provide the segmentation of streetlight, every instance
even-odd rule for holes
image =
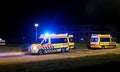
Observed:
[[[36,30],[36,43],[37,41],[37,28],[39,25],[40,24],[35,24]]]

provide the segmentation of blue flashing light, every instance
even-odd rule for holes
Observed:
[[[55,33],[52,33],[53,36]]]
[[[49,33],[45,33],[46,36],[49,36]]]
[[[65,34],[68,35],[68,33]]]

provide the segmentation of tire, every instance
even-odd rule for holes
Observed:
[[[91,43],[87,43],[87,48],[90,49],[91,49],[90,44]]]
[[[102,49],[105,49],[105,46],[102,46]]]
[[[61,48],[61,52],[64,53],[66,52],[66,48]]]
[[[40,49],[38,52],[39,55],[43,55],[44,54],[44,50]]]
[[[117,48],[116,44],[114,47],[115,48]]]

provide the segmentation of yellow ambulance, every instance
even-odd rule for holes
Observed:
[[[90,40],[90,48],[115,48],[116,47],[116,43],[112,36],[109,34],[92,34]]]
[[[70,40],[69,39],[68,34],[41,34],[39,38],[40,38],[40,42],[42,43],[36,44],[32,44],[29,48],[29,52],[33,54],[41,54],[39,55],[49,53],[63,52],[63,53],[68,51],[70,47],[75,47],[72,45],[74,45],[72,41]],[[71,39],[73,36],[70,36]],[[70,41],[72,42],[69,42]]]
[[[73,37],[74,39],[73,34],[71,34],[69,35],[68,36],[69,40],[68,38],[69,42],[68,40],[69,48],[72,48],[70,49],[74,48],[74,41]]]

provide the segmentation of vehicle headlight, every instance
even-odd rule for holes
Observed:
[[[35,46],[33,46],[33,50],[37,50],[38,48]]]

